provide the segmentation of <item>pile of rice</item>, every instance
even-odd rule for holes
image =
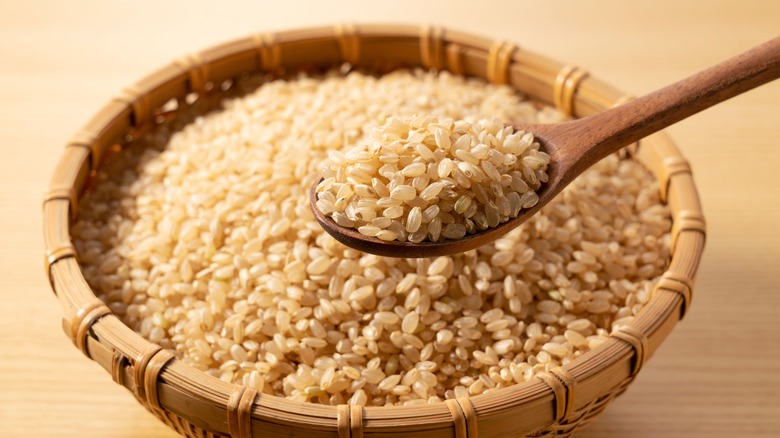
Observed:
[[[455,256],[429,259],[393,259],[369,255],[344,247],[322,231],[309,210],[308,193],[330,150],[349,150],[394,114],[429,114],[434,117],[469,120],[496,118],[507,121],[556,122],[564,118],[552,109],[539,110],[507,88],[441,73],[399,71],[378,78],[358,73],[269,81],[242,98],[225,101],[222,110],[200,117],[173,134],[163,126],[118,156],[98,175],[91,191],[81,200],[80,217],[71,230],[85,277],[94,290],[128,326],[196,368],[225,381],[251,385],[263,393],[314,403],[372,405],[431,403],[458,396],[472,396],[527,381],[538,372],[566,363],[601,344],[615,326],[630,322],[646,302],[669,257],[670,212],[661,204],[653,178],[638,162],[610,157],[585,173],[534,218],[490,245]]]
[[[330,151],[322,181],[316,186],[317,198],[316,207],[340,226],[357,229],[361,234],[387,241],[393,240],[415,242],[460,239],[466,235],[497,226],[518,215],[521,209],[533,207],[539,200],[536,190],[549,179],[546,170],[550,159],[530,132],[516,131],[498,119],[484,119],[473,123],[466,120],[438,119],[429,115],[422,114],[409,117],[391,117],[379,128],[372,130],[368,140],[343,153],[337,150]]]

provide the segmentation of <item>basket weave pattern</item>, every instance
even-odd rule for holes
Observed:
[[[529,382],[476,397],[420,407],[390,407],[326,406],[294,402],[258,393],[254,389],[228,384],[185,365],[169,352],[150,343],[121,323],[90,289],[79,268],[76,251],[69,237],[69,225],[78,213],[78,198],[93,171],[111,154],[156,124],[165,123],[176,114],[163,108],[173,99],[181,109],[187,106],[187,96],[207,96],[254,72],[275,75],[298,70],[321,70],[345,63],[380,72],[403,66],[441,69],[515,87],[530,97],[578,117],[590,115],[631,99],[574,66],[565,66],[504,41],[493,41],[435,27],[341,25],[251,36],[181,58],[136,83],[107,104],[69,141],[44,198],[45,269],[64,312],[63,329],[79,349],[109,372],[115,382],[128,388],[145,407],[182,435],[197,437],[266,437],[289,436],[356,438],[402,433],[409,438],[527,436],[531,437],[570,436],[600,413],[610,401],[624,390],[690,306],[693,282],[704,245],[705,225],[690,167],[667,136],[660,132],[625,150],[647,166],[659,180],[659,191],[673,213],[672,258],[650,301],[631,326],[622,328],[600,347]]]

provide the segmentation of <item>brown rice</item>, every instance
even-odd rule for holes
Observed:
[[[529,380],[538,372],[568,362],[603,342],[615,325],[628,323],[646,302],[668,259],[670,220],[650,174],[637,162],[612,156],[592,168],[527,223],[488,246],[456,256],[431,259],[391,259],[365,254],[342,246],[323,232],[310,213],[306,196],[329,150],[349,150],[392,114],[426,113],[444,119],[488,118],[532,122],[559,122],[563,116],[548,108],[538,110],[508,88],[440,73],[398,71],[378,78],[358,73],[270,81],[242,98],[225,101],[222,110],[198,118],[170,137],[164,126],[116,158],[97,174],[93,190],[83,197],[79,219],[71,230],[85,276],[94,290],[126,324],[151,341],[169,349],[192,366],[221,379],[250,385],[265,393],[315,403],[374,405],[428,403],[458,396],[476,395]],[[441,235],[456,232],[447,223]]]
[[[384,240],[394,240],[415,242],[437,241],[441,238],[458,239],[472,233],[494,227],[518,215],[521,209],[533,207],[539,200],[536,190],[547,181],[546,167],[550,161],[530,132],[516,131],[498,119],[477,121],[441,119],[423,114],[410,117],[390,117],[378,128],[371,130],[368,140],[344,152],[338,150],[330,151],[321,182],[316,186],[317,198],[316,207],[342,227],[355,228],[362,234]]]

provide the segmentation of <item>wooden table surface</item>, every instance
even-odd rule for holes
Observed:
[[[66,140],[99,108],[125,86],[171,60],[214,44],[260,31],[345,22],[396,22],[439,25],[518,42],[521,46],[582,67],[631,94],[638,96],[775,36],[780,32],[780,1],[664,1],[644,2],[606,1],[435,1],[415,0],[327,2],[307,1],[235,3],[231,2],[153,1],[108,2],[94,0],[67,2],[45,1],[0,1],[0,263],[0,436],[126,437],[170,437],[175,435],[138,405],[129,392],[112,383],[110,376],[72,347],[60,328],[61,313],[44,276],[40,200]],[[755,90],[668,129],[693,166],[708,222],[708,243],[697,281],[692,309],[629,389],[578,437],[780,437],[780,238],[777,231],[780,225],[780,81]]]

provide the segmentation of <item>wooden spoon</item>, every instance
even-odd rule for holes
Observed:
[[[559,124],[516,124],[513,128],[533,133],[543,150],[550,155],[551,161],[547,170],[550,179],[538,190],[539,202],[532,208],[522,210],[518,216],[502,224],[455,240],[426,241],[417,243],[382,240],[359,233],[356,229],[341,227],[317,209],[315,188],[319,181],[313,185],[310,194],[310,202],[313,213],[326,232],[347,246],[366,252],[389,257],[430,257],[460,253],[490,243],[527,220],[549,202],[577,176],[603,158],[645,137],[716,104],[780,77],[780,36],[730,59],[668,86],[622,105],[588,117]],[[749,153],[750,145],[735,145]]]

